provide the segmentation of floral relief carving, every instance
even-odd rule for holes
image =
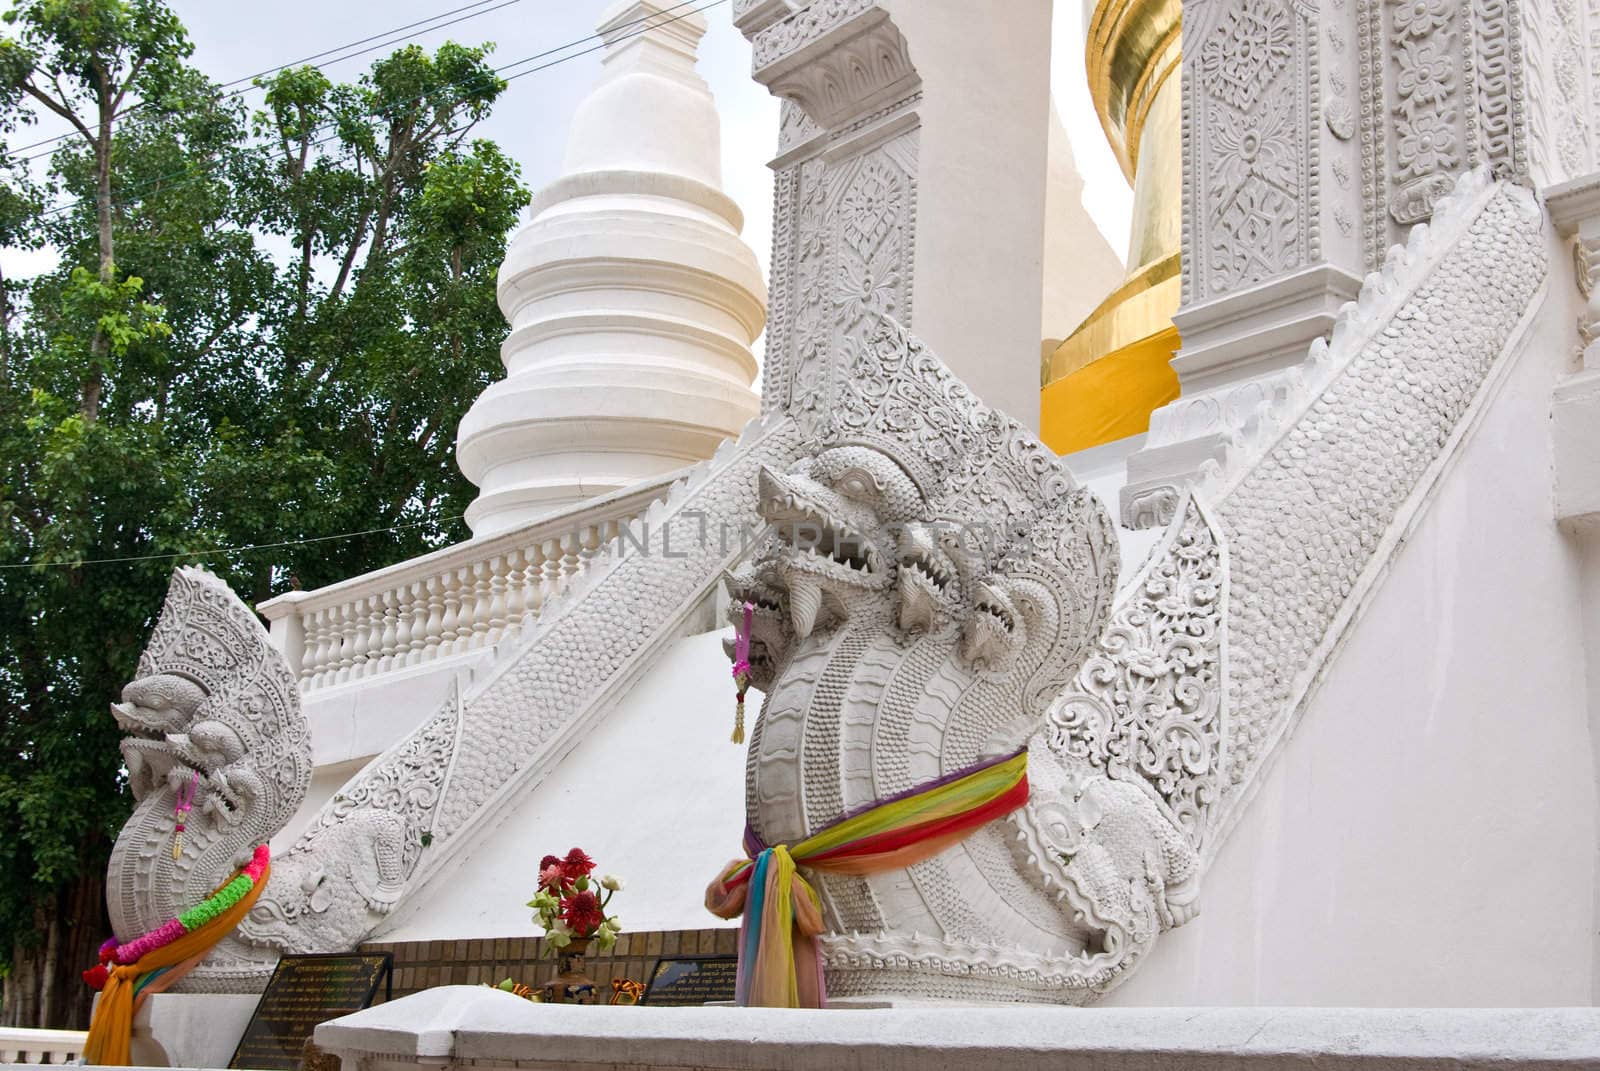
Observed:
[[[1213,279],[1228,285],[1248,283],[1299,265],[1296,238],[1300,218],[1297,156],[1301,134],[1292,130],[1287,105],[1270,101],[1251,114],[1239,113],[1220,106],[1213,111],[1213,150],[1209,185],[1213,200],[1211,214],[1215,226],[1208,251],[1208,269]]]
[[[1179,518],[1115,608],[1110,622],[1063,700],[1050,713],[1048,739],[1052,750],[1121,779],[1149,786],[1165,813],[1197,850],[1203,846],[1212,810],[1221,797],[1225,746],[1221,660],[1226,594],[1226,558],[1221,538],[1197,500],[1186,495]]]
[[[1464,29],[1453,25],[1454,12],[1460,5],[1449,5],[1442,0],[1411,0],[1390,9],[1389,57],[1393,92],[1395,190],[1391,194],[1389,208],[1397,222],[1410,223],[1426,217],[1438,196],[1448,189],[1448,185],[1429,181],[1430,176],[1452,172],[1464,165],[1460,94],[1462,82],[1456,57],[1450,51]]]
[[[1186,270],[1192,289],[1185,300],[1202,300],[1214,292],[1224,292],[1303,265],[1309,255],[1314,171],[1307,158],[1310,131],[1313,36],[1308,20],[1282,0],[1247,0],[1234,6],[1213,27],[1199,29],[1204,41],[1187,68],[1197,90],[1184,104],[1187,112],[1205,117],[1186,178],[1194,204],[1205,206],[1186,243],[1201,271]]]
[[[1423,39],[1445,27],[1448,22],[1453,0],[1405,0],[1393,7],[1392,18],[1396,35],[1404,38]]]
[[[1431,104],[1443,107],[1454,87],[1455,77],[1455,64],[1453,58],[1443,50],[1443,42],[1438,39],[1419,41],[1402,37],[1394,54],[1397,65],[1396,86],[1402,100],[1409,100],[1416,105]]]
[[[1398,137],[1396,155],[1400,175],[1418,178],[1455,166],[1458,162],[1456,133],[1453,126],[1453,114],[1434,111],[1424,111],[1411,118],[1399,120],[1396,127]]]
[[[1212,93],[1236,109],[1247,110],[1289,62],[1294,52],[1287,14],[1281,7],[1261,0],[1252,0],[1237,7],[1224,25],[1211,35],[1202,48],[1201,71]]]

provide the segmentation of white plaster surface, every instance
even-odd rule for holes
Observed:
[[[434,1066],[470,1061],[477,1066],[539,1068],[769,1068],[790,1071],[968,1071],[980,1067],[1013,1071],[1206,1071],[1241,1068],[1358,1069],[1593,1068],[1600,1059],[1600,1010],[1585,1008],[1492,1011],[1298,1008],[1156,1009],[962,1007],[829,1010],[730,1008],[626,1008],[537,1005],[486,987],[441,987],[323,1024],[314,1035],[318,1046],[364,1068]]]
[[[916,211],[915,287],[912,322],[916,333],[982,400],[1036,431],[1040,420],[1038,375],[1046,205],[1051,11],[1050,0],[1007,0],[1004,18],[976,17],[966,0],[886,0],[882,3],[902,32],[923,85]]]
[[[540,934],[525,903],[533,895],[539,858],[580,845],[596,859],[601,871],[620,875],[628,885],[611,904],[626,931],[700,928],[722,925],[701,904],[705,886],[728,860],[740,856],[744,819],[744,747],[730,744],[735,695],[721,641],[731,629],[683,638],[665,653],[544,780],[527,793],[497,828],[481,837],[446,882],[439,883],[373,939],[388,941],[462,939]],[[763,697],[753,690],[747,694],[747,726],[752,726]]]
[[[1552,409],[1552,436],[1555,454],[1557,517],[1569,525],[1600,528],[1600,365],[1568,376],[1555,387]]]
[[[136,1066],[226,1068],[259,1000],[259,994],[160,993],[149,996],[133,1021],[130,1057]]]
[[[493,659],[494,651],[478,650],[467,655],[328,688],[303,692],[303,708],[311,727],[313,760],[319,770],[330,765],[370,759],[415,730],[445,703],[457,678],[465,688]]]
[[[1172,933],[1110,1002],[1125,1005],[1243,1004],[1525,1006],[1588,1003],[1596,994],[1597,812],[1593,708],[1586,691],[1579,554],[1554,523],[1549,412],[1551,386],[1566,365],[1568,319],[1557,295],[1541,316],[1523,354],[1469,438],[1308,706],[1303,719],[1206,876],[1200,916]]]

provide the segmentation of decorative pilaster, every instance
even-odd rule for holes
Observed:
[[[1523,0],[1187,0],[1184,6],[1184,303],[1174,318],[1184,342],[1173,363],[1181,382],[1181,398],[1153,414],[1147,446],[1131,458],[1123,502],[1123,522],[1136,526],[1166,522],[1185,483],[1213,481],[1227,474],[1240,440],[1251,437],[1297,387],[1311,342],[1330,331],[1342,305],[1356,295],[1362,276],[1382,265],[1387,251],[1426,218],[1462,172],[1483,164],[1493,177],[1530,182],[1530,134],[1525,105]]]
[[[888,314],[935,346],[974,393],[1031,428],[1039,423],[1038,365],[1047,170],[1050,3],[1046,0],[1007,0],[1005,18],[989,18],[966,0],[819,0],[813,3],[746,0],[735,6],[735,22],[753,44],[753,76],[783,100],[776,171],[770,308],[763,382],[765,411],[826,412],[841,377],[827,374],[832,362],[850,362],[871,313]]]
[[[911,318],[920,84],[901,33],[881,8],[867,0],[830,0],[804,7],[775,0],[745,0],[735,5],[735,23],[753,43],[753,77],[783,99],[776,172],[771,282],[762,403],[764,411],[791,409],[810,421],[829,411],[829,394],[846,376],[828,369],[860,341],[871,312],[886,313],[908,324]]]
[[[1129,461],[1129,481],[1122,494],[1123,523],[1136,528],[1168,522],[1186,484],[1221,476],[1240,430],[1286,391],[1280,373],[1305,360],[1309,342],[1330,330],[1340,307],[1358,292],[1362,267],[1358,151],[1353,100],[1357,82],[1355,0],[1333,0],[1321,6],[1299,0],[1189,0],[1184,4],[1183,201],[1183,303],[1173,318],[1184,343],[1172,363],[1182,386],[1180,398],[1152,414],[1149,439]]]
[[[1580,345],[1575,370],[1557,382],[1553,392],[1551,429],[1556,491],[1556,520],[1567,527],[1600,536],[1600,171],[1550,188],[1546,193],[1546,205],[1560,233],[1572,241],[1574,280],[1579,294],[1585,301],[1577,323]]]

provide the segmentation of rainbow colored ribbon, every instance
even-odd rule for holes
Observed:
[[[814,939],[822,930],[820,901],[812,885],[795,869],[800,866],[831,873],[860,875],[906,867],[938,854],[986,823],[1014,811],[1028,800],[1025,749],[1012,755],[954,773],[867,806],[836,821],[795,845],[763,846],[751,830],[745,833],[748,858],[730,864],[707,889],[706,906],[723,919],[742,916],[735,1002],[743,1006],[822,1007],[826,997]]]

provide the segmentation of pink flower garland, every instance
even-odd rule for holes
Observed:
[[[240,901],[260,879],[268,864],[270,857],[268,845],[262,844],[255,849],[251,861],[233,878],[200,904],[146,934],[120,945],[115,938],[108,939],[99,950],[100,965],[112,962],[122,965],[135,963],[149,953],[167,945],[208,923]]]

